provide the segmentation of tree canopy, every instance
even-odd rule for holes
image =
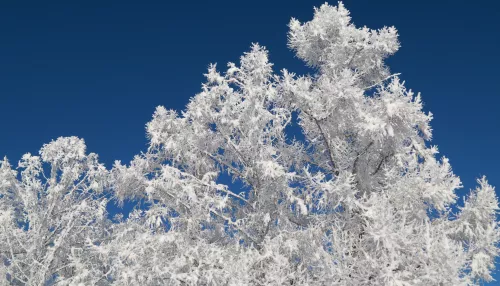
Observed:
[[[62,137],[43,146],[39,155],[25,154],[15,169],[6,158],[0,164],[0,282],[6,285],[475,285],[490,280],[498,250],[499,232],[497,219],[498,203],[494,188],[483,178],[478,179],[478,187],[462,202],[457,199],[456,190],[461,187],[460,179],[453,173],[447,157],[438,157],[438,148],[430,145],[432,114],[423,112],[421,97],[405,87],[398,74],[391,73],[384,60],[399,49],[398,32],[393,26],[376,30],[355,27],[343,3],[333,6],[326,4],[314,10],[313,20],[303,23],[293,18],[289,24],[288,45],[314,72],[298,76],[289,70],[274,72],[265,48],[255,43],[236,63],[229,63],[225,72],[219,72],[215,64],[209,67],[201,92],[193,97],[181,113],[158,106],[146,128],[150,146],[127,165],[117,161],[109,171],[99,162],[97,154],[87,154],[84,141],[76,137]],[[137,200],[142,204],[129,215],[108,216],[107,204]]]

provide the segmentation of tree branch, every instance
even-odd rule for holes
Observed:
[[[380,171],[382,165],[387,159],[393,155],[391,152],[390,154],[388,154],[381,159],[377,166],[375,170],[371,175],[375,175],[376,174]]]
[[[398,76],[402,73],[395,73],[397,74],[393,74],[372,85],[364,88],[362,89],[365,90],[365,91],[377,86],[389,79],[396,76]]]
[[[332,172],[337,175],[338,173],[339,172],[334,169],[336,168],[335,165],[333,156],[329,142],[329,140],[327,139],[325,134],[318,119],[317,119],[309,113],[303,110],[301,111],[303,112],[307,115],[314,121],[316,125],[325,144],[326,149],[328,154],[329,161],[331,165],[332,169]]]

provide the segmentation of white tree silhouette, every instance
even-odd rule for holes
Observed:
[[[219,73],[214,65],[209,68],[202,92],[193,97],[182,114],[159,106],[146,128],[150,143],[147,152],[139,155],[127,166],[117,161],[110,173],[97,163],[96,154],[85,155],[84,141],[74,138],[61,138],[43,147],[40,157],[25,155],[19,165],[22,171],[20,177],[4,159],[0,174],[0,250],[5,262],[1,273],[9,283],[23,285],[140,285],[476,285],[482,281],[490,281],[498,246],[497,199],[494,190],[483,177],[461,207],[455,192],[462,184],[452,172],[447,158],[436,159],[437,148],[428,144],[432,134],[429,123],[433,116],[423,112],[420,95],[406,89],[397,74],[391,74],[383,61],[399,49],[395,27],[374,30],[353,26],[347,9],[340,3],[336,7],[325,4],[316,10],[312,20],[303,24],[294,19],[290,22],[289,47],[315,71],[314,75],[298,76],[284,69],[280,75],[274,74],[265,48],[255,44],[241,58],[239,64],[229,63],[226,73]],[[110,191],[118,201],[138,199],[145,203],[126,218],[119,217],[112,223],[106,219],[104,188]],[[43,162],[51,167],[50,177],[43,179]],[[301,134],[290,129],[297,124]]]

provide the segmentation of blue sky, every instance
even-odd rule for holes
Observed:
[[[61,136],[75,135],[85,139],[90,152],[96,152],[109,168],[114,160],[126,162],[146,146],[144,125],[149,121],[156,105],[180,110],[200,88],[208,63],[217,62],[222,67],[229,61],[235,61],[255,41],[267,47],[276,70],[284,68],[300,73],[309,72],[286,46],[287,23],[292,16],[304,22],[312,18],[313,6],[320,6],[324,1],[123,1],[0,1],[0,155],[6,155],[15,163],[24,152],[36,153],[42,144]],[[408,87],[422,94],[426,109],[435,113],[433,144],[438,145],[442,154],[449,157],[454,170],[462,179],[465,191],[473,187],[475,178],[486,174],[492,184],[500,186],[500,150],[497,146],[500,135],[500,93],[499,89],[500,69],[500,4],[495,1],[412,1],[362,1],[346,0],[345,5],[351,12],[355,25],[376,28],[392,24],[399,29],[402,46],[399,52],[388,61],[393,72],[400,72]]]

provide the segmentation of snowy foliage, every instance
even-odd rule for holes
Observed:
[[[265,47],[255,44],[241,58],[239,64],[229,63],[225,73],[218,72],[215,65],[210,66],[201,92],[192,98],[182,113],[159,106],[146,127],[150,147],[126,166],[117,161],[110,172],[99,164],[95,154],[86,154],[84,141],[74,137],[58,139],[42,147],[40,156],[24,155],[15,171],[6,159],[0,162],[0,254],[4,262],[0,267],[0,281],[6,285],[475,285],[491,280],[500,237],[497,219],[498,203],[494,188],[483,178],[463,203],[457,199],[456,191],[462,183],[453,173],[447,157],[437,158],[437,148],[429,145],[432,115],[424,113],[420,96],[407,89],[396,73],[392,75],[383,60],[398,50],[397,30],[393,27],[376,30],[355,27],[343,5],[335,6],[325,4],[315,10],[314,19],[305,23],[291,19],[288,46],[314,71],[313,75],[298,76],[286,70],[275,75]],[[119,203],[134,200],[142,203],[130,215],[108,218],[106,207],[109,197]]]
[[[25,285],[45,285],[49,281],[63,285],[76,285],[80,282],[91,283],[101,279],[104,267],[96,253],[87,245],[102,241],[109,229],[106,217],[106,200],[103,195],[103,190],[107,185],[108,171],[98,162],[96,153],[86,155],[84,141],[75,137],[60,138],[43,146],[40,151],[40,156],[34,156],[28,153],[24,155],[18,165],[19,172],[14,170],[6,159],[0,162],[0,254],[3,260],[2,271],[2,285]]]

